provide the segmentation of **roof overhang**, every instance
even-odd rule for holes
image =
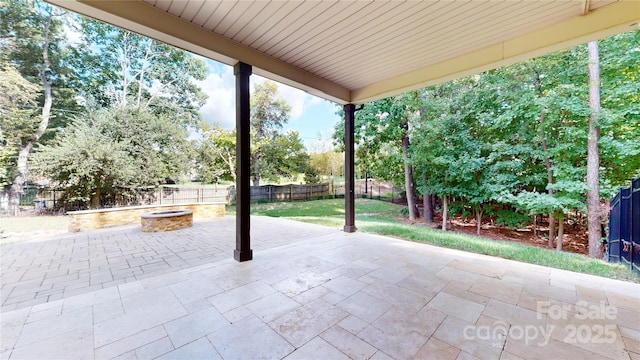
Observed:
[[[297,2],[168,0],[140,0],[118,1],[90,0],[46,0],[51,3],[70,10],[164,42],[229,65],[240,61],[252,65],[255,73],[338,103],[363,103],[513,63],[594,40],[639,28],[640,18],[640,0],[555,0],[515,2],[499,0],[487,1],[463,1],[379,2],[351,1]]]

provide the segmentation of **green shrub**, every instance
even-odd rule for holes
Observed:
[[[531,220],[529,216],[510,210],[499,209],[495,212],[496,218],[496,224],[500,226],[506,226],[510,229],[521,228],[528,224]]]

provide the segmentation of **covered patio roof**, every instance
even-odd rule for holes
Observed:
[[[604,0],[482,1],[249,1],[157,0],[102,1],[98,0],[47,0],[54,4],[141,34],[230,65],[240,62],[252,65],[254,73],[299,88],[317,96],[343,104],[359,104],[501,66],[637,28],[640,21],[640,0]]]

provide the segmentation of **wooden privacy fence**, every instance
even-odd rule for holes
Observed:
[[[304,184],[298,185],[294,184],[284,185],[274,185],[252,186],[251,189],[251,202],[268,202],[291,201],[302,201],[329,197],[333,195],[330,184],[328,183],[321,184]],[[235,192],[233,197],[235,201]]]

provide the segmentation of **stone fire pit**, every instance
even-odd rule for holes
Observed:
[[[193,210],[169,210],[167,211],[163,211],[147,213],[141,215],[142,232],[155,232],[176,230],[191,227],[193,224]]]

